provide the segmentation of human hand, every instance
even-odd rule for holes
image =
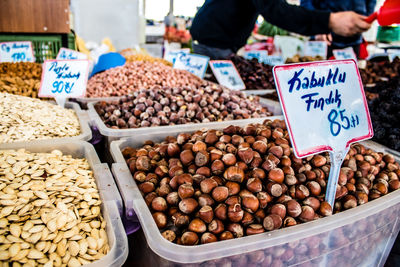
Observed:
[[[320,35],[316,35],[315,38],[316,41],[323,41],[327,43],[327,45],[331,45],[332,39],[332,35],[330,34],[318,34]]]
[[[352,11],[346,11],[344,12],[336,12],[330,14],[329,23],[329,28],[335,33],[342,36],[350,36],[361,33],[367,30],[371,27],[372,24],[365,22],[366,16],[361,15],[356,13]]]

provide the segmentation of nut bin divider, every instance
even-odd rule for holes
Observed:
[[[112,156],[115,162],[113,169],[114,176],[120,189],[124,201],[128,200],[130,202],[125,204],[126,211],[128,215],[131,207],[136,213],[141,224],[149,247],[157,254],[166,260],[182,263],[196,263],[250,252],[275,246],[302,239],[339,228],[350,223],[372,215],[382,210],[384,210],[400,202],[400,191],[390,193],[380,198],[353,209],[347,210],[334,215],[291,227],[255,235],[207,244],[191,246],[183,246],[172,243],[162,237],[142,196],[129,170],[121,151],[125,147],[130,146],[137,148],[142,146],[144,141],[149,139],[155,142],[159,142],[169,135],[176,135],[183,132],[191,132],[195,130],[191,129],[182,129],[176,128],[162,133],[154,133],[143,135],[135,135],[135,137],[120,139],[111,143],[110,150]],[[222,129],[228,125],[234,125],[243,126],[249,123],[242,120],[219,124],[215,124],[206,128]],[[197,125],[197,129],[205,128],[203,125]],[[257,119],[260,123],[265,119]],[[374,146],[383,148],[375,143]],[[282,118],[282,116],[274,118]],[[133,214],[132,210],[129,214]]]

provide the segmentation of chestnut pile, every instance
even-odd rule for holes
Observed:
[[[129,96],[125,96],[118,100],[109,102],[102,101],[95,104],[95,108],[107,127],[119,129],[157,126],[164,125],[173,125],[191,123],[202,123],[217,121],[241,119],[265,117],[272,115],[266,108],[262,107],[257,98],[252,96],[246,97],[244,93],[239,91],[233,91],[214,84],[215,85],[203,86],[198,89],[190,88],[164,88],[148,90],[141,90]]]
[[[275,88],[275,85],[272,70],[272,66],[260,62],[254,58],[249,60],[237,55],[233,55],[228,58],[234,63],[234,64],[238,71],[245,85],[247,90],[258,89],[271,89]]]
[[[375,152],[359,144],[353,145],[343,163],[337,188],[336,200],[334,208],[324,201],[326,185],[330,167],[328,154],[321,154],[302,159],[296,158],[292,152],[285,124],[282,120],[265,120],[263,124],[250,124],[244,127],[230,126],[222,130],[197,131],[191,134],[183,133],[175,137],[169,136],[161,143],[146,142],[142,148],[125,148],[122,152],[133,176],[163,236],[169,241],[184,245],[196,245],[261,233],[310,221],[361,205],[369,201],[380,197],[400,187],[399,177],[400,169],[393,156]]]
[[[396,57],[392,62],[388,61],[384,61],[378,62],[367,61],[367,64],[365,69],[360,69],[360,73],[362,80],[364,84],[370,84],[382,81],[382,77],[385,80],[394,78],[399,76],[400,74],[400,58]]]

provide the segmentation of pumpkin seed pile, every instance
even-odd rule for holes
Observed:
[[[20,141],[26,141],[44,139],[56,138],[76,136],[81,133],[79,121],[74,110],[69,109],[65,109],[57,105],[44,101],[27,97],[5,93],[0,93],[0,143],[8,143]]]
[[[32,153],[20,148],[20,150],[0,150],[0,266],[63,266],[78,266],[95,261],[106,255],[109,250],[108,240],[105,228],[106,223],[101,214],[101,202],[93,174],[86,159],[76,159],[69,155],[63,155],[61,151],[55,150],[50,153]]]

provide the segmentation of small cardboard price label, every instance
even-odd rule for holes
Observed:
[[[355,60],[338,60],[334,61],[315,62],[286,65],[274,67],[273,71],[278,93],[295,155],[300,158],[308,156],[325,151],[329,151],[331,158],[331,167],[326,196],[328,202],[333,205],[335,197],[337,180],[342,162],[347,153],[351,143],[371,138],[373,134],[372,125],[360,75]]]
[[[245,85],[242,80],[237,70],[232,61],[226,60],[217,60],[213,61],[210,61],[210,66],[219,84],[220,84],[230,89],[235,90],[240,90],[245,89]]]
[[[314,57],[319,56],[323,57],[325,59],[327,56],[327,43],[323,41],[309,41],[305,43],[304,51],[304,55],[306,56],[310,56]]]
[[[86,54],[73,50],[62,47],[57,55],[56,59],[59,60],[69,60],[84,59],[88,59],[88,57]]]
[[[189,48],[186,48],[177,50],[172,50],[166,51],[166,53],[164,55],[164,59],[174,64],[177,57],[182,54],[188,54],[190,53],[190,49]]]
[[[4,42],[0,43],[0,62],[34,62],[35,60],[33,52],[32,43],[29,41],[20,41],[18,42]]]
[[[284,60],[282,56],[270,55],[271,56],[266,56],[262,62],[264,63],[272,66],[284,64]]]
[[[357,57],[352,47],[348,47],[344,49],[336,49],[332,51],[333,55],[334,55],[335,59],[340,60],[348,59],[352,59],[357,60]]]
[[[40,88],[38,93],[39,97],[54,97],[59,105],[64,106],[66,99],[73,97],[84,97],[85,95],[89,69],[89,60],[47,60],[43,63],[42,70],[43,68]]]
[[[186,70],[197,76],[201,78],[203,78],[208,65],[209,57],[201,55],[193,54],[186,54],[184,53],[179,55],[176,59],[174,63],[174,68],[179,69]]]
[[[246,51],[244,54],[244,58],[249,59],[249,60],[254,58],[258,60],[260,62],[264,62],[265,58],[268,57],[268,52],[265,50],[252,50],[250,51]]]

